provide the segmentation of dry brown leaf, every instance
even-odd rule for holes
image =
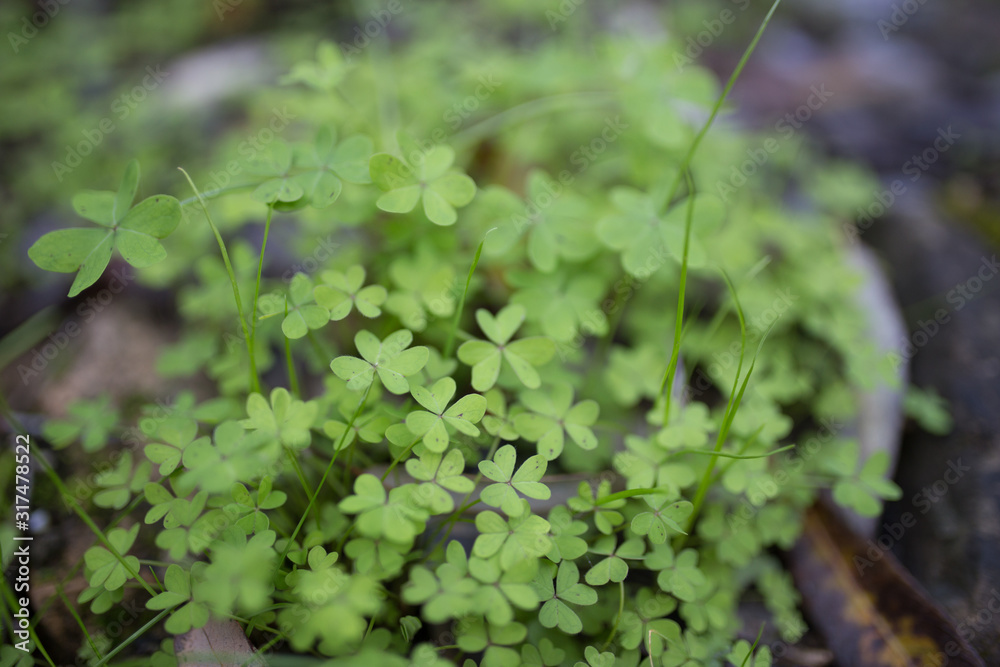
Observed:
[[[857,537],[825,505],[817,504],[807,515],[803,535],[791,552],[791,567],[806,607],[816,627],[825,637],[841,666],[849,667],[985,667],[985,663],[959,635],[954,624],[889,552]]]
[[[178,638],[176,644],[176,653],[180,667],[238,667],[242,665],[249,667],[264,667],[266,663],[254,650],[244,634],[242,627],[236,621],[224,621],[212,619],[205,627],[191,631]]]

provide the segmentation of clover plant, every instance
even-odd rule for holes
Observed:
[[[28,252],[41,268],[73,274],[70,297],[98,283],[116,248],[143,283],[175,287],[183,332],[161,355],[159,370],[176,381],[199,375],[215,388],[202,402],[185,393],[98,481],[89,511],[99,540],[82,558],[86,587],[73,602],[109,616],[126,596],[149,612],[145,631],[158,641],[204,627],[211,617],[236,622],[263,654],[301,653],[316,664],[512,666],[767,665],[772,655],[744,632],[737,611],[742,598],[762,596],[782,639],[792,643],[804,633],[795,590],[771,550],[793,544],[807,508],[825,487],[837,502],[870,517],[899,492],[879,455],[865,460],[845,429],[815,439],[825,417],[846,424],[857,410],[852,393],[884,379],[868,340],[837,220],[854,209],[848,198],[786,208],[782,195],[799,187],[795,172],[832,169],[807,151],[786,149],[744,189],[719,187],[759,138],[719,119],[736,74],[724,88],[698,64],[676,65],[684,43],[638,33],[592,32],[583,11],[555,24],[563,33],[548,40],[550,18],[508,1],[463,17],[432,3],[397,19],[412,28],[398,43],[383,36],[350,62],[329,42],[250,108],[283,98],[297,120],[246,165],[229,188],[199,188],[203,173],[175,179],[177,197],[157,193],[133,205],[140,179],[137,162],[127,164],[116,191],[86,191],[72,205],[91,226],[50,232]],[[129,424],[105,403],[80,403],[44,430],[54,444],[99,455]],[[512,40],[476,39],[485,17]],[[177,664],[169,643],[153,664]],[[114,174],[93,174],[95,185],[114,185]]]

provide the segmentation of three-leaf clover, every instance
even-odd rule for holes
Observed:
[[[881,449],[871,454],[860,469],[847,478],[838,480],[833,487],[833,497],[841,506],[855,510],[862,516],[873,517],[877,516],[881,510],[881,499],[898,500],[902,495],[902,491],[887,475],[891,461],[887,452]],[[849,449],[850,453],[846,458],[856,460],[860,446],[857,441],[852,441],[845,449]]]
[[[140,566],[138,557],[126,555],[133,545],[138,534],[139,524],[135,524],[129,531],[118,527],[107,532],[107,541],[123,559],[121,560],[114,554],[102,546],[93,546],[84,553],[84,560],[89,572],[87,579],[90,585],[94,587],[102,586],[106,590],[111,591],[122,587],[127,580],[139,572]]]
[[[135,268],[147,267],[164,259],[167,253],[159,241],[173,232],[182,217],[179,201],[167,195],[154,195],[132,207],[139,183],[139,164],[134,159],[127,166],[117,193],[106,191],[82,191],[73,197],[73,206],[78,214],[90,221],[99,224],[101,228],[80,228],[57,230],[44,235],[29,248],[28,255],[39,267],[50,271],[68,273],[79,271],[71,286],[68,296],[75,296],[98,280],[110,261],[113,249],[117,248],[124,259]]]
[[[197,435],[197,422],[192,419],[179,418],[167,421],[160,425],[156,433],[158,441],[145,446],[144,453],[149,460],[159,465],[159,475],[164,476],[170,475],[180,464],[185,448],[194,442]],[[210,439],[205,436],[202,440],[208,441]]]
[[[516,451],[512,445],[505,445],[497,450],[492,461],[483,461],[479,463],[479,469],[486,477],[496,482],[481,490],[480,497],[483,503],[500,508],[509,516],[519,516],[526,509],[518,493],[530,498],[547,499],[551,497],[551,491],[545,484],[540,482],[547,468],[547,460],[539,454],[528,458],[515,473]]]
[[[158,610],[174,608],[164,625],[164,629],[171,634],[183,634],[193,629],[201,628],[207,624],[209,619],[209,608],[203,601],[194,599],[191,586],[192,572],[197,569],[204,571],[205,563],[195,563],[191,572],[184,570],[180,565],[174,564],[168,566],[164,579],[164,586],[166,590],[146,602],[147,609]]]
[[[527,440],[537,442],[539,454],[550,460],[556,459],[562,452],[566,433],[581,449],[592,450],[597,446],[597,439],[590,427],[596,422],[599,412],[599,405],[594,401],[588,399],[573,405],[573,389],[567,384],[559,384],[549,391],[535,390],[523,392],[520,397],[521,403],[533,412],[519,414],[514,421],[514,425],[519,434]]]
[[[429,388],[418,386],[411,388],[411,395],[428,411],[420,410],[410,412],[406,418],[406,425],[414,435],[422,436],[424,445],[431,451],[441,453],[445,451],[449,443],[448,426],[467,435],[478,436],[481,431],[474,425],[482,419],[486,409],[486,398],[477,394],[466,395],[454,403],[451,407],[447,407],[456,391],[456,383],[451,377],[444,377]]]
[[[691,502],[683,500],[674,502],[669,498],[659,495],[643,496],[643,498],[653,509],[634,515],[631,526],[632,531],[639,535],[646,535],[653,544],[662,544],[666,541],[668,529],[678,533],[686,534],[681,525],[693,511],[693,506]]]
[[[477,310],[476,319],[480,328],[489,340],[469,340],[458,349],[458,359],[472,367],[472,386],[478,391],[487,391],[495,385],[500,374],[502,360],[510,367],[523,385],[530,389],[539,388],[541,380],[535,367],[548,362],[555,353],[555,347],[550,339],[543,337],[531,337],[509,342],[524,320],[526,312],[522,305],[509,305],[494,316],[484,309]]]
[[[538,615],[540,623],[545,627],[551,628],[556,627],[568,634],[576,634],[582,631],[583,625],[579,617],[569,604],[580,605],[591,605],[596,603],[598,599],[596,591],[585,584],[580,583],[579,568],[571,561],[563,559],[555,573],[555,581],[553,586],[553,576],[556,565],[549,563],[543,563],[533,583],[539,601],[544,603]]]
[[[428,514],[413,503],[414,484],[394,488],[387,494],[380,479],[370,474],[362,474],[355,480],[354,494],[343,499],[338,506],[345,513],[358,515],[356,522],[358,532],[364,536],[372,538],[383,537],[394,542],[409,543],[423,528]]]
[[[414,495],[417,500],[436,514],[451,512],[454,508],[454,501],[450,492],[459,493],[469,493],[474,487],[473,481],[462,474],[465,467],[465,461],[460,451],[453,449],[444,454],[427,449],[417,458],[412,458],[406,461],[406,470],[415,479],[422,482]]]
[[[265,433],[285,446],[294,449],[302,449],[308,446],[311,441],[310,428],[316,417],[318,406],[313,401],[306,402],[293,398],[286,388],[279,387],[272,390],[269,403],[261,394],[254,392],[248,397],[246,407],[248,418],[242,421],[240,425],[249,430]]]
[[[43,433],[56,449],[63,449],[79,438],[85,452],[90,453],[103,449],[107,443],[110,434],[118,423],[119,417],[118,409],[112,405],[109,394],[103,394],[93,400],[76,400],[67,408],[68,416],[64,419],[46,421],[43,427]]]
[[[333,203],[341,193],[343,187],[341,179],[353,183],[365,184],[371,182],[368,171],[368,161],[373,151],[372,141],[367,137],[360,135],[349,137],[338,145],[336,131],[325,126],[319,129],[313,143],[296,147],[293,157],[293,165],[304,170],[292,179],[302,190],[304,201],[315,208],[323,208]]]
[[[386,289],[380,285],[371,285],[363,287],[366,274],[363,266],[355,265],[343,272],[333,271],[326,271],[321,274],[322,284],[315,287],[314,294],[317,304],[329,310],[329,320],[339,321],[347,317],[354,308],[365,317],[374,318],[381,314],[380,306],[384,303],[387,297]]]
[[[413,338],[412,333],[405,328],[391,334],[381,341],[373,334],[363,329],[355,335],[355,344],[362,357],[342,356],[335,358],[331,363],[331,368],[336,375],[347,382],[347,387],[353,391],[363,391],[371,385],[376,373],[386,389],[395,394],[403,394],[410,390],[409,384],[406,378],[419,372],[427,362],[429,355],[428,348],[421,346],[407,349]]]
[[[615,547],[616,539],[612,536],[603,536],[594,545],[591,552],[605,557],[592,566],[584,576],[588,584],[597,586],[612,582],[618,583],[624,581],[629,569],[624,559],[640,559],[644,553],[645,547],[643,541],[635,538],[627,540]]]
[[[375,203],[382,210],[394,213],[406,213],[413,210],[419,201],[423,201],[423,210],[428,219],[435,224],[445,226],[452,225],[457,219],[455,208],[467,205],[475,197],[476,187],[472,179],[455,169],[451,169],[456,154],[450,147],[438,145],[425,152],[419,165],[412,166],[402,159],[387,153],[379,153],[372,156],[369,163],[371,179],[384,192]]]
[[[277,307],[287,311],[281,325],[282,332],[289,339],[298,339],[307,335],[310,330],[315,330],[320,328],[330,321],[330,314],[326,307],[316,302],[313,297],[313,283],[305,273],[297,273],[290,282],[288,290],[289,294],[289,302]]]
[[[659,572],[657,580],[659,587],[664,591],[673,595],[678,599],[689,602],[694,601],[697,597],[698,589],[704,586],[707,582],[705,575],[698,569],[698,552],[693,549],[686,549],[675,555],[669,545],[663,544],[655,549],[646,559],[646,565],[650,568]]]
[[[489,558],[498,552],[500,556],[500,564],[503,569],[509,569],[521,560],[543,556],[551,549],[551,541],[548,535],[551,526],[547,521],[536,515],[531,514],[526,501],[522,501],[524,508],[522,512],[506,521],[498,514],[489,510],[481,512],[476,516],[475,524],[479,534],[473,546],[473,554],[481,558]]]

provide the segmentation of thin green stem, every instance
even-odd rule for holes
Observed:
[[[57,584],[56,591],[58,596],[81,630],[94,653],[98,658],[102,657],[101,652],[92,638],[81,618],[75,608],[65,595],[62,584]]]
[[[414,446],[422,440],[422,436],[418,437],[411,443],[396,457],[394,459],[382,476],[380,481],[384,482],[395,467],[407,456]]]
[[[231,263],[225,243],[209,212],[204,198],[198,190],[190,176],[183,168],[179,168],[193,189],[218,243],[228,275],[231,282],[241,325],[244,335],[248,352],[250,371],[250,391],[259,393],[261,385],[257,371],[252,337],[248,328],[236,275]]]
[[[672,184],[663,206],[669,207],[679,187],[682,177],[688,170],[694,155],[704,137],[714,122],[735,83],[749,59],[781,1],[775,0],[750,44],[744,52],[737,66],[730,77],[724,89],[714,105],[709,117],[693,141],[679,167],[678,172]]]
[[[478,246],[468,273],[462,297],[457,306],[451,327],[443,352],[444,359],[450,359],[452,352],[456,334],[458,330],[461,318],[471,282],[475,271],[478,265],[487,235],[496,229],[495,227],[487,231],[483,239]]]
[[[575,110],[606,105],[618,101],[614,93],[599,91],[562,94],[540,98],[520,104],[481,121],[455,134],[450,141],[453,146],[458,147],[474,144],[485,137],[497,134],[504,126],[543,116],[564,109]]]
[[[160,613],[137,630],[120,644],[113,649],[101,660],[93,665],[96,667],[102,667],[108,663],[111,659],[139,638],[143,634],[156,625],[168,614],[172,611],[173,608],[162,610]]]
[[[465,496],[459,505],[459,509],[455,512],[443,526],[448,526],[444,537],[437,544],[434,549],[428,550],[428,555],[436,551],[437,547],[446,544],[454,528],[455,524],[467,508],[462,508],[470,499],[483,475],[481,470],[473,480],[473,487]],[[501,440],[499,433],[494,439],[490,449],[484,460],[491,460]],[[440,526],[434,534],[429,542],[433,542],[437,535],[441,530]]]
[[[333,455],[319,483],[292,534],[288,539],[285,547],[275,567],[281,567],[296,537],[304,524],[309,512],[315,504],[317,498],[332,470],[343,444],[344,439],[365,407],[371,391],[372,383],[367,388],[338,443],[334,450]]]
[[[623,616],[625,597],[624,584],[624,580],[619,581],[620,591],[619,609],[615,621],[607,638],[600,651],[604,652],[609,646],[614,638]]]
[[[256,280],[250,327],[251,349],[255,346],[255,338],[258,307],[262,270],[273,212],[273,205],[269,204],[267,207],[267,214],[265,222],[265,227],[259,259]]]
[[[690,239],[694,208],[694,187],[690,172],[686,170],[685,174],[687,181],[689,194],[686,215],[685,228],[675,321],[675,329],[672,353],[663,380],[660,391],[664,393],[664,403],[663,426],[668,427],[670,418],[670,410],[675,376],[679,358],[683,326],[683,321]]]

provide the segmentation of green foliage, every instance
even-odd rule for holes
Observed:
[[[133,595],[164,616],[163,630],[177,636],[217,618],[238,620],[254,642],[264,637],[338,665],[581,666],[771,664],[769,651],[738,640],[740,600],[759,595],[788,642],[802,633],[797,593],[770,550],[794,544],[806,509],[826,487],[838,503],[871,517],[898,495],[883,452],[861,461],[857,444],[833,436],[813,448],[812,421],[853,419],[857,392],[879,381],[838,232],[839,198],[821,195],[792,212],[781,207],[788,181],[837,182],[808,150],[777,153],[751,187],[726,190],[730,171],[760,137],[692,122],[715,117],[725,101],[712,74],[696,65],[664,68],[684,45],[604,32],[596,42],[581,12],[556,40],[515,2],[479,7],[476,18],[535,47],[472,39],[482,26],[453,11],[443,40],[438,4],[401,15],[400,40],[349,59],[328,42],[282,80],[293,87],[251,96],[247,113],[264,123],[279,98],[298,120],[241,168],[247,180],[229,189],[203,192],[204,202],[155,195],[133,206],[140,170],[130,162],[117,193],[80,193],[72,204],[95,228],[50,232],[28,251],[41,268],[76,274],[72,296],[99,279],[115,247],[150,285],[176,287],[183,334],[160,358],[159,371],[179,382],[192,375],[214,390],[203,403],[186,391],[167,406],[138,406],[146,437],[124,442],[132,412],[103,398],[74,404],[43,431],[56,447],[96,452],[122,434],[123,451],[97,473],[90,503],[98,509],[144,513],[116,518],[84,556],[87,587],[77,598],[99,616]],[[449,135],[441,135],[456,91],[486,89],[489,74],[501,81]],[[933,396],[911,393],[907,404],[932,431],[947,427],[947,417]],[[260,222],[282,228],[279,250],[250,246]],[[673,399],[664,401],[672,348],[680,353]],[[151,664],[174,665],[173,646],[165,644]],[[586,69],[578,66],[583,48],[599,52]],[[454,637],[444,646],[430,643],[438,628]],[[794,303],[771,318],[787,292]]]
[[[117,248],[124,259],[134,267],[144,268],[163,260],[167,254],[159,240],[171,235],[181,219],[181,209],[177,199],[164,195],[154,195],[131,207],[139,184],[139,164],[133,160],[126,169],[117,192],[105,191],[82,191],[73,198],[73,207],[80,216],[100,226],[100,229],[84,228],[61,230],[48,233],[30,247],[28,254],[37,265],[46,270],[67,273],[78,272],[69,292],[69,296],[75,296],[98,280],[110,261],[113,250]]]

